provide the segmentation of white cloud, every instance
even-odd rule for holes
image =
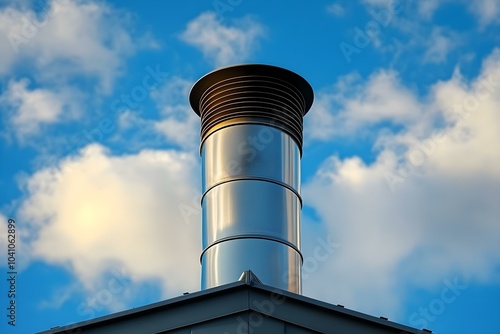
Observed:
[[[408,205],[400,206],[405,201],[394,203],[383,177],[387,162],[382,161],[368,168],[358,157],[341,161],[333,156],[325,162],[312,181],[306,184],[303,191],[303,196],[306,205],[313,207],[327,227],[327,233],[340,245],[331,258],[321,265],[319,270],[310,277],[304,293],[320,299],[342,304],[349,308],[376,315],[394,316],[394,311],[399,306],[397,296],[394,292],[397,282],[394,271],[401,258],[408,254],[415,245],[415,227],[411,218],[406,217]],[[327,280],[330,288],[326,289]]]
[[[0,104],[8,111],[6,116],[10,125],[9,129],[12,129],[18,139],[23,142],[40,133],[42,127],[60,122],[67,119],[73,119],[77,117],[79,112],[78,101],[78,95],[70,90],[66,89],[51,90],[42,88],[28,89],[29,81],[25,79],[18,81],[11,81],[6,90],[0,97]]]
[[[176,144],[184,148],[192,149],[196,148],[199,144],[200,119],[191,108],[186,97],[189,95],[189,91],[193,84],[191,81],[178,77],[174,77],[168,81],[161,87],[153,92],[152,97],[156,102],[162,116],[160,121],[155,122],[154,126],[155,130],[161,133],[171,142]]]
[[[7,37],[11,28],[17,23],[19,18],[16,19],[16,13],[18,16],[18,12],[10,8],[7,8],[0,10],[0,36],[2,47],[0,50],[0,74],[7,72],[10,67],[15,60],[15,53],[10,45]]]
[[[457,35],[450,32],[447,32],[441,28],[435,27],[432,31],[427,41],[427,48],[424,55],[423,60],[425,62],[440,64],[445,63],[450,52],[452,52],[458,44],[459,39]]]
[[[59,309],[63,305],[69,300],[71,299],[74,294],[78,291],[78,284],[71,284],[73,285],[61,287],[57,289],[48,300],[44,300],[39,304],[39,308],[43,310],[44,309]]]
[[[363,2],[369,5],[374,6],[386,6],[391,3],[391,0],[363,0]],[[392,2],[394,2],[393,0]]]
[[[477,16],[478,20],[482,27],[491,24],[496,24],[500,23],[500,0],[478,0],[473,2],[468,2],[470,11]]]
[[[303,195],[306,205],[313,207],[326,226],[326,232],[341,245],[307,282],[305,294],[376,315],[399,316],[405,289],[411,286],[428,288],[438,286],[445,280],[460,276],[460,281],[495,282],[500,281],[497,269],[500,262],[500,234],[498,197],[500,199],[500,152],[494,143],[500,142],[498,127],[500,123],[500,51],[496,49],[484,63],[480,75],[469,83],[456,73],[450,80],[436,83],[427,97],[406,99],[400,107],[431,110],[425,122],[417,119],[408,123],[404,131],[397,134],[385,134],[376,160],[368,166],[358,156],[341,160],[334,156],[328,158],[310,181],[304,186]],[[460,111],[462,116],[452,115],[456,121],[438,126],[430,120],[431,116],[436,119]],[[399,88],[392,87],[388,95],[395,94]],[[401,155],[395,147],[404,148]],[[389,175],[393,183],[386,182]],[[365,94],[369,94],[367,85]]]
[[[333,3],[327,6],[327,12],[332,14],[336,16],[343,16],[345,12],[345,9],[338,3]]]
[[[365,83],[358,75],[348,75],[342,78],[329,90],[320,92],[312,109],[305,119],[305,135],[312,139],[326,140],[336,136],[351,135],[361,128],[377,124],[383,121],[391,121],[397,124],[405,124],[422,116],[423,113],[411,91],[402,85],[396,73],[392,71],[382,70],[370,76]]]
[[[498,24],[500,21],[500,0],[479,0],[473,1],[465,0],[455,1],[455,2],[459,2],[465,6],[468,11],[476,17],[481,28],[491,24]],[[419,18],[422,18],[426,20],[431,19],[435,12],[442,6],[452,2],[451,0],[420,0],[411,5],[411,8],[417,10]],[[403,2],[394,0],[363,0],[364,3],[369,6],[382,7],[388,7],[402,3],[406,6],[410,1]]]
[[[199,145],[200,118],[193,111],[188,103],[187,97],[194,82],[175,76],[169,78],[159,87],[151,92],[151,97],[155,102],[159,115],[159,119],[150,119],[142,118],[139,113],[128,110],[121,113],[119,117],[119,125],[121,130],[134,129],[142,140],[142,145],[147,144],[147,140],[143,137],[151,137],[152,134],[165,140],[169,143],[186,150],[195,150]]]
[[[457,73],[450,81],[437,83],[434,88],[434,102],[437,108],[443,112],[444,117],[453,122],[453,126],[448,129],[445,133],[446,144],[438,145],[433,155],[440,159],[430,159],[430,163],[437,169],[443,172],[451,172],[466,175],[473,173],[480,173],[484,176],[500,176],[500,170],[495,167],[495,163],[500,160],[500,151],[490,144],[499,140],[498,131],[498,124],[500,124],[500,115],[498,111],[500,103],[500,50],[495,50],[489,58],[484,62],[482,71],[476,80],[469,84]]]
[[[440,0],[422,0],[417,3],[418,9],[419,14],[423,17],[427,19],[430,19],[434,13],[437,8],[438,8],[440,4]],[[442,3],[443,0],[441,0]]]
[[[100,286],[111,267],[126,271],[136,287],[141,282],[158,281],[165,297],[185,291],[198,289],[199,279],[199,250],[200,245],[199,224],[201,217],[197,187],[199,176],[197,158],[189,154],[172,151],[157,151],[145,150],[134,155],[112,156],[99,145],[88,145],[78,156],[62,161],[59,167],[40,170],[30,177],[24,185],[26,195],[17,214],[28,234],[24,239],[29,243],[31,258],[66,267],[73,272],[86,290],[93,291]]]
[[[7,75],[17,66],[34,66],[38,77],[54,81],[59,81],[72,75],[80,75],[98,79],[101,89],[109,92],[116,76],[120,74],[123,58],[132,53],[145,41],[138,40],[134,41],[128,30],[130,23],[126,13],[114,9],[102,3],[60,0],[51,0],[43,13],[38,16],[31,10],[25,7],[18,9],[11,7],[6,7],[0,10],[0,37],[4,46],[0,52],[0,75]]]
[[[399,1],[393,2],[399,10],[392,17],[390,24],[386,29],[398,29],[403,35],[384,39],[384,34],[377,34],[373,39],[376,48],[391,59],[392,64],[397,63],[404,66],[408,66],[408,60],[424,63],[445,64],[449,59],[450,54],[454,55],[459,50],[467,43],[470,37],[468,33],[456,28],[452,23],[449,27],[432,25],[430,20],[438,10],[443,13],[457,10],[457,6],[461,6],[463,10],[467,11],[477,18],[478,30],[483,30],[489,26],[500,23],[500,0],[491,0],[469,1],[461,0],[451,4],[451,0],[423,0],[419,1]],[[376,12],[382,13],[387,10],[391,11],[391,1],[379,0],[364,0],[366,11],[371,13]],[[465,51],[464,55],[469,54]]]
[[[166,118],[158,122],[156,122],[154,126],[156,130],[164,135],[169,141],[179,145],[182,147],[190,148],[198,146],[199,142],[199,126],[200,120],[193,112],[193,115],[187,114],[184,120],[173,117]],[[184,112],[187,110],[183,108],[178,111]]]
[[[332,101],[332,97],[326,93],[316,95],[311,111],[307,115],[304,122],[305,125],[304,134],[307,143],[309,138],[317,140],[327,140],[333,137],[337,128],[336,119],[331,109]]]
[[[481,0],[473,1],[461,0],[460,2],[465,6],[467,6],[467,10],[476,17],[481,27],[484,27],[491,24],[498,24],[500,21],[500,0]],[[420,16],[426,19],[430,19],[439,7],[451,2],[450,0],[422,0],[416,3],[418,12]]]
[[[206,58],[213,62],[217,67],[231,64],[241,62],[247,59],[256,47],[258,38],[262,37],[264,33],[263,27],[257,22],[248,17],[237,20],[235,20],[233,26],[227,26],[221,23],[213,12],[207,12],[202,14],[187,24],[186,30],[180,36],[185,42],[199,48]]]

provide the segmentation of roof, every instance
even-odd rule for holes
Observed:
[[[294,334],[317,333],[329,333],[356,334],[361,333],[386,334],[429,333],[429,329],[420,330],[389,321],[385,317],[378,318],[347,309],[340,305],[333,305],[262,284],[251,271],[246,271],[237,282],[181,296],[149,305],[62,327],[53,328],[40,334],[70,333],[115,334],[132,333],[136,334],[167,333],[171,334],[232,333],[290,333]]]

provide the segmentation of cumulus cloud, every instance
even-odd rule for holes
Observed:
[[[474,2],[470,2],[468,7],[471,12],[476,15],[482,27],[491,24],[496,24],[500,23],[500,0],[479,0]]]
[[[401,258],[415,247],[415,223],[405,210],[410,205],[400,206],[392,200],[390,192],[382,176],[388,166],[385,159],[369,167],[356,157],[342,161],[337,158],[332,157],[326,160],[313,179],[304,186],[303,195],[305,205],[313,207],[321,220],[327,226],[326,231],[340,246],[328,260],[321,264],[318,271],[311,275],[304,287],[304,293],[320,299],[342,304],[347,307],[372,314],[394,316],[394,311],[398,306],[398,298],[394,291],[398,284],[395,270]]]
[[[142,282],[157,282],[166,297],[188,290],[197,290],[199,282],[199,249],[200,245],[199,224],[200,215],[198,184],[198,162],[194,155],[172,151],[161,151],[145,150],[133,155],[114,156],[98,145],[89,145],[76,156],[62,161],[59,166],[40,170],[27,179],[23,186],[25,195],[17,215],[23,223],[26,235],[24,239],[28,245],[32,261],[38,259],[52,264],[64,266],[74,274],[86,291],[93,292],[112,268],[126,274],[136,288]]]
[[[342,78],[332,87],[319,93],[311,111],[305,119],[305,135],[312,139],[327,140],[336,136],[351,135],[361,128],[377,124],[384,121],[391,121],[397,124],[406,124],[422,116],[423,111],[419,107],[415,97],[410,90],[402,85],[398,76],[394,71],[382,70],[371,75],[365,83],[358,75],[351,74]]]
[[[466,9],[476,17],[481,28],[491,24],[498,24],[500,15],[500,0],[479,0],[472,2],[465,0],[460,1],[466,8]],[[420,16],[426,19],[430,19],[439,7],[452,2],[451,0],[422,0],[416,3],[418,12]]]
[[[10,125],[9,129],[13,131],[20,142],[24,142],[28,139],[40,133],[40,131],[44,126],[57,123],[63,120],[73,119],[77,117],[79,112],[78,101],[78,94],[66,88],[54,90],[39,88],[31,89],[28,87],[30,83],[29,80],[24,79],[17,81],[10,81],[7,88],[0,97],[0,106],[3,106],[7,111],[6,115],[7,121]]]
[[[428,39],[427,44],[427,48],[424,55],[423,60],[424,62],[435,63],[439,64],[444,63],[447,59],[449,53],[453,51],[455,47],[457,47],[459,39],[457,35],[451,32],[446,31],[441,28],[435,27],[432,31]]]
[[[480,0],[474,1],[460,0],[459,2],[472,14],[476,17],[481,28],[491,24],[498,24],[500,15],[500,0]],[[415,8],[421,18],[426,19],[430,19],[438,9],[444,5],[453,2],[450,0],[421,0],[414,3],[413,8]],[[391,0],[363,0],[363,2],[369,6],[387,7],[392,4],[397,4],[399,1]]]
[[[187,95],[189,97],[189,91],[193,85],[193,82],[179,77],[174,77],[152,93],[152,96],[157,104],[162,119],[154,123],[154,129],[162,134],[169,141],[183,148],[190,149],[196,148],[199,144],[200,119],[193,111],[188,103]]]
[[[457,6],[462,8],[464,12],[468,12],[476,18],[477,23],[476,30],[488,32],[486,29],[491,26],[498,25],[500,14],[500,0],[482,0],[473,2],[462,0],[453,2],[449,0],[394,1],[376,0],[364,0],[365,10],[371,14],[378,13],[384,17],[394,8],[398,8],[396,15],[390,16],[390,23],[385,29],[398,29],[403,35],[395,34],[388,38],[389,34],[379,33],[371,36],[377,50],[389,58],[393,65],[397,63],[401,66],[408,66],[408,60],[418,66],[422,64],[434,64],[445,65],[451,55],[455,58],[457,51],[462,49],[470,37],[468,33],[462,29],[456,29],[453,24],[448,27],[428,23],[438,10],[442,13],[457,10]],[[461,57],[464,62],[471,57],[470,50],[466,50]]]
[[[144,138],[152,135],[169,144],[182,149],[189,150],[196,150],[199,144],[200,119],[192,110],[187,98],[189,91],[194,82],[181,77],[174,76],[167,78],[161,86],[151,92],[151,97],[155,103],[159,113],[158,118],[152,119],[143,118],[139,113],[128,110],[121,113],[119,117],[119,125],[122,130],[133,129],[141,139],[141,145],[146,145],[148,140]]]
[[[0,51],[0,75],[8,75],[15,67],[24,66],[33,66],[38,76],[48,80],[59,80],[75,75],[97,79],[100,87],[105,91],[110,91],[115,78],[120,73],[124,56],[129,55],[135,51],[138,45],[145,44],[146,40],[134,40],[127,29],[130,21],[127,17],[128,13],[123,13],[101,2],[56,0],[48,1],[47,7],[41,14],[37,14],[26,6],[18,7],[10,6],[0,9],[0,36],[2,47]]]
[[[434,287],[443,281],[457,276],[466,281],[487,282],[498,282],[500,278],[497,268],[500,261],[500,249],[498,243],[500,233],[498,200],[500,196],[500,152],[494,143],[500,142],[498,127],[500,123],[500,51],[496,50],[484,61],[481,73],[471,81],[466,80],[457,73],[449,80],[438,82],[433,86],[428,96],[419,98],[409,93],[409,97],[400,107],[432,110],[429,116],[446,119],[445,124],[431,121],[411,121],[402,132],[384,135],[377,158],[369,165],[357,156],[344,159],[333,156],[328,158],[310,181],[305,184],[303,194],[305,205],[315,209],[328,234],[341,245],[305,284],[305,293],[321,299],[337,302],[361,311],[377,315],[401,316],[398,312],[408,287]],[[396,94],[395,85],[387,95]]]
[[[264,35],[264,29],[261,24],[248,17],[237,20],[235,20],[233,26],[225,25],[219,21],[215,13],[211,12],[207,12],[200,15],[187,24],[187,26],[180,36],[183,41],[196,47],[202,52],[204,56],[218,67],[246,60],[254,50],[257,45],[258,39]]]
[[[422,0],[417,3],[417,5],[418,11],[421,16],[427,19],[430,19],[443,0]]]

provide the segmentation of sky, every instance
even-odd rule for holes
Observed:
[[[125,310],[200,290],[201,212],[200,206],[201,172],[199,152],[199,120],[188,104],[189,89],[198,78],[219,67],[242,63],[263,63],[287,68],[303,76],[314,88],[315,102],[304,120],[304,152],[302,158],[302,209],[303,295],[414,327],[444,334],[496,334],[500,325],[500,91],[500,0],[422,0],[298,1],[228,0],[200,1],[0,0],[0,285],[1,333],[32,333]],[[8,314],[11,301],[15,301],[15,326],[10,325]],[[315,249],[329,245],[327,257],[317,257]],[[15,259],[9,268],[9,247],[15,247]]]

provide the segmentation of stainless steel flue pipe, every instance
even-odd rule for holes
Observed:
[[[311,106],[313,99],[313,90],[306,80],[289,70],[269,65],[248,64],[223,68],[207,74],[194,84],[190,94],[190,103],[194,111],[201,117],[202,197],[202,289],[208,288],[236,281],[243,271],[251,269],[264,284],[301,294],[300,214],[301,210],[300,183],[300,161],[302,149],[302,139],[303,117]]]

